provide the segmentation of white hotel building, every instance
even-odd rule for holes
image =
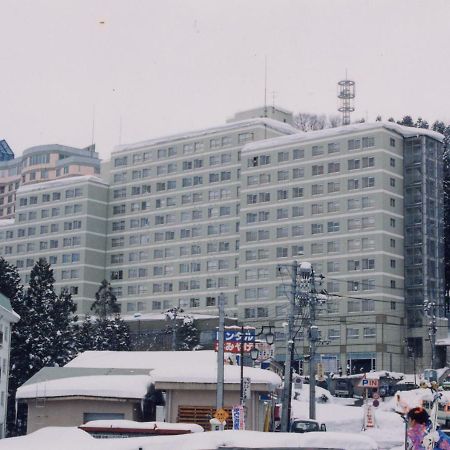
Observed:
[[[18,267],[25,280],[37,256],[46,256],[54,266],[57,285],[70,287],[81,313],[88,311],[98,285],[104,277],[110,280],[125,314],[161,312],[174,305],[198,313],[217,314],[217,295],[224,293],[228,315],[257,326],[271,323],[276,326],[277,355],[282,360],[284,351],[288,274],[276,268],[295,260],[312,262],[315,272],[325,274],[324,287],[330,295],[318,318],[323,339],[329,344],[319,349],[331,369],[342,366],[404,370],[408,364],[407,345],[414,349],[418,364],[429,364],[428,319],[423,316],[423,302],[431,300],[443,306],[442,199],[442,135],[427,130],[402,127],[392,123],[359,124],[303,134],[289,124],[293,117],[286,111],[270,108],[243,113],[223,126],[116,147],[101,179],[93,174],[19,187],[17,193],[15,219],[0,221],[0,253]],[[438,319],[438,336],[446,336],[446,319]],[[305,341],[296,343],[299,353],[307,353]]]

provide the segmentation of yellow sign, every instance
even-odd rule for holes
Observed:
[[[221,422],[225,422],[228,418],[229,417],[229,413],[223,409],[221,408],[215,412],[214,417]]]

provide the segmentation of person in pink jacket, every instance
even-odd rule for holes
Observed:
[[[415,407],[410,410],[407,415],[408,419],[407,444],[407,450],[429,450],[423,444],[423,440],[430,430],[430,422],[428,412],[422,407]],[[450,443],[447,436],[441,432],[436,432],[436,442],[433,448],[435,449],[450,450]]]

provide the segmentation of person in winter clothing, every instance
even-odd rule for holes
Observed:
[[[426,450],[426,448],[423,444],[423,439],[430,429],[430,419],[426,410],[422,407],[417,407],[410,410],[407,415],[408,420],[407,443],[407,450]],[[439,438],[434,447],[435,449],[450,450],[450,442],[445,434],[441,432],[438,432]]]

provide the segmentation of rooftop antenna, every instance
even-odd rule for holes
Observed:
[[[347,69],[346,72],[345,79],[338,82],[338,97],[340,100],[340,106],[337,111],[342,112],[342,125],[350,125],[350,113],[355,111],[354,105],[355,91],[355,82],[347,78]]]
[[[267,118],[267,54],[265,57],[265,72],[264,89],[264,117]]]
[[[119,121],[119,145],[123,144],[122,143],[122,126],[123,128],[122,116],[120,116]]]
[[[91,144],[93,145],[94,144],[95,128],[95,103],[93,106],[92,127],[92,140]]]

